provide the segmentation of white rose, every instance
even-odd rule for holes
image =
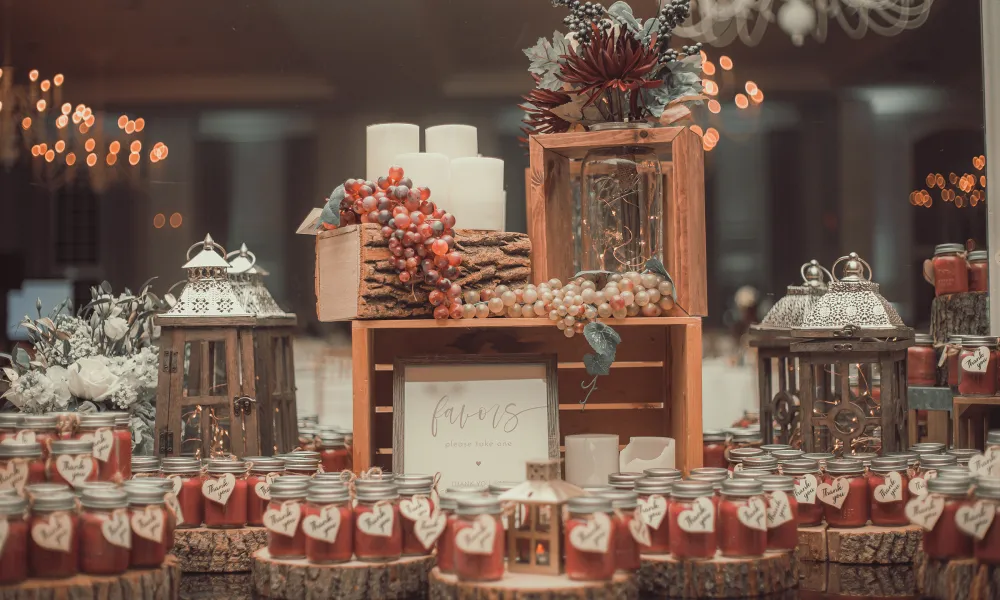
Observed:
[[[96,401],[101,401],[107,398],[112,387],[117,383],[118,379],[109,369],[105,361],[96,357],[80,358],[69,369],[68,386],[72,394],[78,398]]]
[[[118,317],[109,317],[104,323],[104,332],[109,338],[117,341],[122,339],[127,334],[129,327],[125,319]]]
[[[69,386],[69,374],[66,368],[59,366],[54,366],[46,369],[46,374],[52,383],[55,402],[61,408],[66,408],[72,396]]]

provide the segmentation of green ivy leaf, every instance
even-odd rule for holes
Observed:
[[[677,296],[676,285],[672,278],[666,270],[662,262],[657,258],[651,258],[645,263],[644,270],[646,272],[655,273],[661,275],[672,284],[672,297],[676,302],[676,294]]]
[[[604,323],[597,321],[593,321],[584,326],[584,335],[590,345],[597,354],[614,358],[617,346],[621,341],[620,335],[611,327]]]
[[[583,361],[586,367],[588,374],[596,376],[604,375],[608,375],[613,361],[613,357],[609,358],[605,355],[601,355],[588,353],[584,357]]]
[[[640,33],[642,29],[639,22],[635,17],[629,4],[623,1],[617,1],[606,11],[611,18],[628,27],[629,30],[636,33]]]

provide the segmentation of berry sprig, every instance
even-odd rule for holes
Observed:
[[[690,14],[690,0],[670,0],[661,7],[657,16],[657,45],[661,62],[672,62],[700,52],[702,48],[702,42],[691,45],[683,45],[680,51],[670,47],[674,29],[686,20]]]
[[[553,6],[565,6],[570,10],[570,14],[563,18],[563,22],[569,31],[576,33],[576,39],[584,45],[590,41],[593,26],[601,27],[606,30],[611,27],[610,21],[604,21],[607,11],[601,3],[577,0],[552,0]]]

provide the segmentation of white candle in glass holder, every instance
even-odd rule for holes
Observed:
[[[579,434],[565,436],[565,481],[580,487],[603,486],[608,484],[608,474],[619,472],[619,437],[615,434]]]
[[[497,158],[477,157],[465,157],[451,160],[451,191],[449,195],[449,205],[443,207],[457,218],[457,228],[502,231],[505,211],[505,194],[503,186],[503,161]]]
[[[438,153],[445,154],[450,159],[478,156],[478,146],[477,129],[471,125],[449,124],[431,127],[425,129],[425,150],[429,153]]]
[[[405,177],[409,177],[415,187],[428,187],[431,192],[430,200],[447,211],[449,204],[450,180],[450,161],[444,154],[432,153],[409,153],[397,155],[394,159],[395,164],[403,168]]]
[[[366,165],[366,179],[376,183],[378,177],[388,175],[388,170],[396,156],[401,154],[419,152],[420,129],[417,125],[401,123],[388,123],[367,126]]]

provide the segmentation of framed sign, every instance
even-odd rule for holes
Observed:
[[[525,477],[525,461],[544,457],[559,458],[557,362],[555,355],[462,355],[397,359],[394,364],[393,405],[393,473],[441,473],[441,490],[457,486],[484,485],[499,481],[522,481]]]

